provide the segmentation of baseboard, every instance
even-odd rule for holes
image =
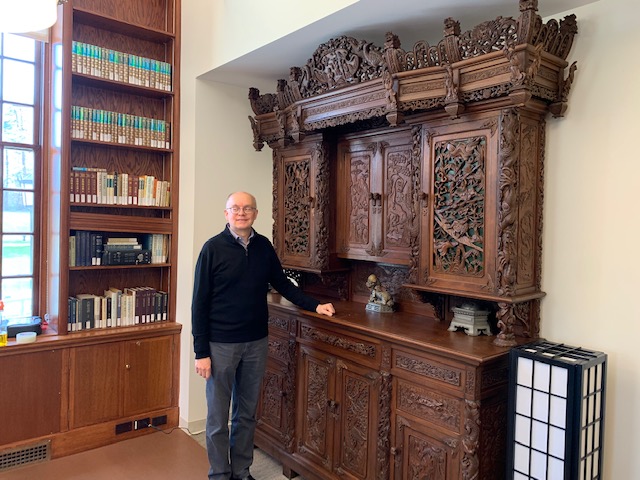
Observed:
[[[190,422],[180,416],[179,421],[179,426],[182,428],[187,429],[189,433],[194,434],[200,433],[204,431],[206,426],[206,418],[193,421]]]

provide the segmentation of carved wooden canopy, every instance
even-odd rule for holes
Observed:
[[[304,66],[291,68],[288,80],[278,80],[276,93],[260,94],[259,90],[250,88],[249,97],[255,117],[249,117],[254,135],[254,147],[259,151],[265,142],[273,146],[283,146],[300,140],[307,133],[331,127],[382,117],[392,126],[401,123],[405,114],[444,109],[453,119],[477,103],[504,99],[511,105],[526,105],[549,111],[555,116],[563,116],[576,67],[574,61],[565,78],[566,60],[577,31],[575,15],[544,23],[537,13],[538,0],[519,0],[519,18],[501,17],[480,24],[461,34],[459,22],[448,17],[444,22],[444,37],[435,46],[419,40],[409,52],[402,49],[398,36],[389,32],[382,47],[346,36],[335,38],[319,46]]]

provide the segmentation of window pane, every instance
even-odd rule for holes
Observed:
[[[3,64],[3,85],[2,96],[5,101],[10,101],[33,105],[35,96],[34,91],[35,87],[34,80],[35,65],[13,60],[4,59]]]
[[[35,60],[35,40],[23,36],[10,34],[4,34],[4,50],[3,52],[4,56],[27,61],[34,62]]]
[[[4,188],[33,190],[34,186],[34,152],[31,150],[10,148],[8,147],[4,150],[3,177],[3,184]]]
[[[27,316],[32,316],[32,302],[33,283],[31,278],[16,278],[12,279],[2,279],[2,286],[3,299],[5,306],[5,315],[9,318]]]
[[[2,120],[2,140],[6,142],[32,144],[34,143],[34,107],[22,106],[6,103],[3,105]]]
[[[33,265],[32,261],[33,255],[33,235],[4,235],[2,243],[2,276],[33,275]]]
[[[3,195],[3,215],[2,224],[3,232],[8,233],[32,233],[34,226],[34,219],[33,192],[5,191]]]

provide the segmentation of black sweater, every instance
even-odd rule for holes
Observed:
[[[224,231],[208,240],[203,246],[196,265],[192,306],[192,332],[194,339],[195,359],[204,358],[210,355],[209,342],[236,343],[253,341],[266,337],[268,333],[268,310],[266,296],[269,284],[290,301],[305,310],[314,311],[318,305],[318,301],[306,295],[299,289],[284,275],[281,264],[271,243],[267,238],[255,232],[246,250],[234,237],[228,226]]]

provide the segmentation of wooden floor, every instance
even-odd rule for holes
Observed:
[[[194,479],[206,479],[209,466],[205,449],[186,433],[178,428],[169,433],[157,432],[85,452],[49,461],[19,467],[0,473],[0,480],[142,480],[146,479],[161,480]]]

